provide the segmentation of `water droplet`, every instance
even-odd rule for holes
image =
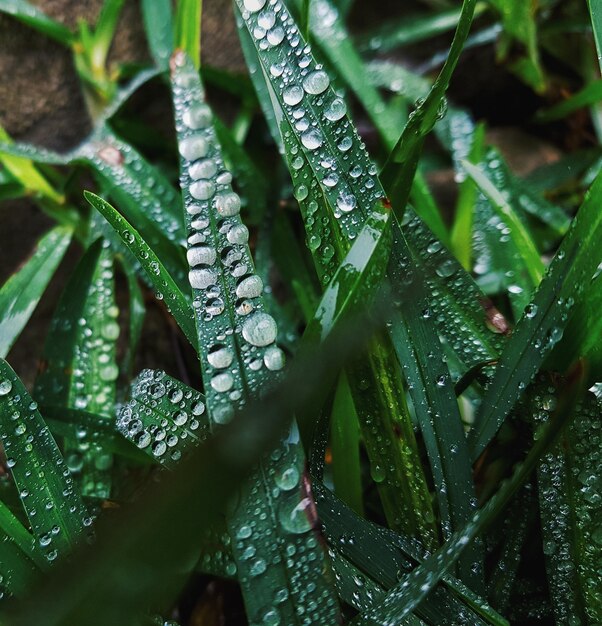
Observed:
[[[235,244],[244,244],[248,242],[249,236],[249,232],[246,226],[242,224],[236,224],[230,228],[227,234],[227,238],[230,243]]]
[[[199,181],[195,182],[190,185],[190,193],[195,199],[202,200],[208,200],[214,195],[215,191],[215,186],[213,182],[204,180]]]
[[[211,111],[205,104],[196,104],[183,113],[183,121],[186,126],[192,130],[196,130],[207,127],[211,121]]]
[[[312,505],[310,498],[304,498],[299,502],[296,497],[292,499],[283,501],[279,508],[278,515],[280,522],[285,530],[294,534],[300,534],[308,531],[313,527],[309,516]]]
[[[217,276],[215,271],[207,269],[196,269],[189,272],[189,280],[190,284],[193,289],[204,289],[217,282]]]
[[[189,170],[190,177],[194,180],[203,179],[209,179],[214,177],[217,173],[217,168],[216,164],[213,160],[209,159],[204,160],[193,163]]]
[[[222,369],[226,368],[230,366],[233,360],[233,355],[232,351],[228,348],[220,346],[213,350],[208,353],[207,357],[209,364],[213,367],[217,369]]]
[[[216,252],[214,248],[207,246],[199,246],[188,249],[187,254],[187,259],[190,266],[193,267],[201,265],[209,266],[214,264],[216,259]]]
[[[180,143],[179,150],[183,158],[189,161],[194,161],[204,157],[207,155],[209,148],[209,144],[203,137],[196,135],[184,139]]]
[[[214,375],[211,380],[211,385],[214,390],[218,392],[225,392],[229,391],[232,387],[234,382],[232,375],[228,372],[225,372]]]
[[[252,345],[260,347],[269,345],[275,341],[277,334],[277,326],[275,320],[268,314],[261,312],[256,312],[249,317],[245,322],[242,329],[242,334],[245,340]]]
[[[242,280],[236,288],[236,294],[238,298],[250,298],[259,297],[263,290],[263,283],[260,277],[256,275],[252,275]]]
[[[356,197],[352,194],[346,191],[342,191],[337,199],[337,206],[341,211],[346,212],[350,212],[356,207],[357,203]]]
[[[306,76],[303,82],[303,88],[308,94],[317,95],[321,94],[329,87],[330,83],[328,76],[323,70],[318,70],[310,73]]]
[[[267,0],[244,0],[244,8],[250,12],[257,12],[262,9],[265,5]]]
[[[347,111],[346,105],[343,99],[339,98],[335,98],[332,102],[327,108],[324,113],[327,120],[334,122],[339,120],[344,117]]]
[[[537,305],[533,304],[529,304],[525,307],[524,312],[525,316],[530,319],[534,318],[537,315],[538,309]]]
[[[265,560],[261,559],[257,559],[251,566],[249,570],[250,575],[255,577],[261,575],[266,571],[267,567]]]
[[[302,101],[304,94],[303,89],[298,85],[292,85],[283,90],[283,98],[284,102],[290,106],[294,106],[298,104]]]
[[[281,474],[277,475],[275,481],[279,488],[285,491],[288,491],[296,487],[299,481],[300,476],[299,472],[296,467],[292,466],[293,467],[288,468],[283,472]]]
[[[375,483],[379,483],[383,482],[386,476],[386,469],[379,464],[375,464],[371,466],[370,471],[371,476]]]
[[[312,128],[305,132],[301,136],[301,141],[304,146],[309,150],[315,150],[321,146],[323,142],[323,138],[321,133],[318,129]]]
[[[12,383],[9,379],[5,379],[1,381],[0,382],[0,396],[4,396],[9,394],[12,389]]]
[[[268,370],[275,371],[279,370],[283,368],[285,363],[285,357],[284,353],[280,348],[276,346],[272,346],[267,349],[264,354],[264,361],[265,365]]]
[[[219,214],[226,217],[237,215],[240,211],[241,205],[240,197],[236,193],[230,192],[221,193],[216,197],[215,202],[216,208]]]

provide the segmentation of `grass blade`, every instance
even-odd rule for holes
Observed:
[[[72,234],[71,230],[64,227],[58,227],[45,234],[39,241],[36,249],[30,259],[14,274],[7,281],[0,290],[0,357],[5,357],[27,323],[54,274],[64,255],[70,243]]]
[[[71,46],[74,39],[73,33],[66,27],[50,18],[36,6],[24,0],[0,0],[0,11],[8,14],[31,27],[66,46]]]
[[[178,0],[175,17],[175,32],[174,36],[175,48],[183,50],[189,57],[197,70],[200,68],[201,60],[201,30],[202,0]]]
[[[101,198],[89,192],[84,192],[86,199],[107,221],[121,238],[125,246],[137,259],[144,271],[148,280],[156,290],[179,326],[193,347],[197,347],[197,340],[190,305],[180,289],[154,252],[135,229],[109,204]]]
[[[10,469],[35,537],[43,555],[50,562],[70,551],[87,533],[86,528],[90,526],[91,520],[78,494],[73,481],[65,467],[65,463],[57,446],[28,392],[6,361],[0,359],[0,435],[8,458],[7,464]]]
[[[164,69],[168,68],[170,56],[173,52],[174,45],[172,4],[170,0],[143,0],[141,5],[146,35],[150,50],[156,65]]]
[[[195,68],[185,54],[177,53],[172,60],[173,94],[181,162],[181,184],[190,235],[188,241],[189,278],[195,299],[194,307],[199,337],[201,368],[212,430],[230,420],[235,410],[248,401],[251,394],[270,384],[283,364],[283,352],[276,346],[277,328],[275,320],[264,311],[262,282],[254,272],[248,244],[248,231],[239,218],[241,200],[230,187],[231,175],[225,170],[212,121],[212,113],[204,101],[204,92]],[[335,595],[323,573],[324,554],[313,538],[306,510],[312,501],[308,483],[303,477],[304,465],[303,452],[293,428],[286,444],[282,441],[277,454],[263,460],[241,493],[238,505],[228,516],[227,522],[250,623],[259,623],[276,610],[287,623],[301,623],[301,615],[311,607],[312,614],[323,624],[337,624],[338,608]],[[298,564],[282,552],[285,541],[297,550],[312,555],[310,569],[315,588],[305,588],[300,584]],[[290,598],[276,609],[273,604],[274,589],[286,589]],[[255,553],[251,561],[244,556],[249,548]],[[272,564],[267,574],[267,562]]]
[[[527,383],[533,378],[546,356],[561,337],[576,300],[583,298],[584,289],[588,286],[602,258],[598,243],[602,221],[602,216],[597,209],[602,195],[602,176],[598,176],[579,211],[537,290],[531,304],[525,310],[502,354],[493,379],[481,405],[474,427],[469,436],[474,460],[478,457],[495,435]]]

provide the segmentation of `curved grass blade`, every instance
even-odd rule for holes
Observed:
[[[594,0],[588,0],[588,4],[590,12],[594,36],[595,41],[598,54],[598,59],[601,71],[602,69],[602,7]]]
[[[494,436],[526,386],[539,369],[544,359],[561,337],[568,320],[574,309],[575,300],[581,300],[602,258],[599,241],[602,224],[602,215],[598,210],[602,195],[602,176],[598,176],[588,193],[558,251],[539,286],[531,303],[525,310],[502,354],[494,376],[481,405],[475,424],[469,435],[473,458],[477,459]]]
[[[464,0],[461,13],[452,44],[444,65],[425,100],[414,111],[389,157],[382,171],[381,180],[394,209],[402,215],[408,198],[425,138],[430,133],[441,114],[445,96],[452,76],[471,27],[475,8],[476,0]]]
[[[201,368],[212,430],[229,421],[236,409],[242,407],[260,388],[270,384],[283,364],[283,352],[276,346],[277,324],[264,310],[262,282],[254,272],[248,244],[248,231],[239,218],[241,199],[230,189],[231,176],[225,169],[198,74],[185,54],[177,53],[172,60],[173,93],[181,161],[181,179],[189,236],[188,241],[189,279],[193,289],[195,317],[199,336]],[[294,428],[272,456],[264,458],[239,496],[239,502],[226,519],[250,623],[261,623],[275,615],[287,623],[303,623],[301,615],[310,609],[315,619],[326,625],[338,623],[338,609],[336,597],[324,575],[324,554],[313,538],[310,508],[313,504],[308,480],[303,477],[304,467],[303,453]],[[310,588],[303,585],[298,564],[283,552],[285,542],[313,557],[306,573],[316,584]],[[276,607],[274,603],[274,589],[284,589],[289,599]],[[245,557],[250,549],[254,554],[250,560]]]
[[[36,383],[35,396],[41,403],[80,409],[99,415],[109,422],[113,421],[116,396],[116,381],[119,371],[116,361],[116,345],[120,330],[117,320],[118,310],[116,305],[112,254],[100,240],[85,254],[63,294],[51,323],[51,330],[44,349],[45,370],[41,373]],[[110,497],[112,457],[103,451],[102,440],[91,441],[90,431],[86,431],[86,436],[66,440],[64,449],[67,466],[76,478],[83,495],[101,498]]]
[[[25,0],[0,0],[0,12],[4,12],[53,39],[66,46],[71,46],[74,40],[74,35],[68,28],[50,18],[36,6]]]
[[[101,198],[89,192],[84,192],[85,197],[91,205],[101,213],[121,238],[126,247],[140,263],[149,281],[166,304],[168,309],[183,332],[194,348],[198,345],[190,305],[155,253],[132,226],[109,204]]]
[[[87,533],[86,529],[92,522],[78,494],[57,446],[28,392],[6,361],[0,359],[0,434],[8,460],[7,464],[10,469],[35,537],[43,556],[50,562],[72,550]]]
[[[32,256],[17,272],[10,277],[0,290],[0,357],[5,357],[27,323],[68,248],[72,235],[72,231],[64,227],[57,227],[47,233],[40,239]]]
[[[454,533],[441,547],[393,588],[379,605],[364,612],[351,623],[357,626],[381,626],[395,622],[410,614],[434,588],[471,542],[475,540],[502,511],[515,493],[524,483],[538,464],[542,456],[553,446],[562,430],[570,418],[583,386],[583,371],[578,371],[575,378],[567,384],[565,394],[560,396],[557,410],[552,418],[538,433],[535,441],[523,463],[518,466],[511,477],[503,483],[498,491],[474,516],[469,524],[463,529]]]
[[[544,123],[561,119],[578,110],[587,107],[597,104],[602,100],[602,80],[598,80],[588,84],[582,89],[567,99],[547,109],[538,112],[534,119],[540,123]]]
[[[127,351],[123,360],[122,370],[126,372],[131,376],[134,365],[138,344],[140,339],[146,313],[146,308],[143,294],[134,271],[127,262],[121,262],[120,264],[126,278],[128,286],[129,302],[129,331]]]

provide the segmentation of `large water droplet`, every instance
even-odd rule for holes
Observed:
[[[235,244],[244,244],[248,242],[249,232],[246,226],[242,224],[236,224],[230,228],[227,234],[227,238],[230,243]]]
[[[196,269],[189,272],[189,280],[190,284],[193,289],[204,289],[217,282],[217,275],[213,270],[205,269]]]
[[[265,350],[264,357],[264,361],[265,365],[268,370],[275,371],[279,370],[283,368],[285,363],[285,357],[284,353],[281,349],[276,346],[273,346]]]
[[[188,161],[194,161],[207,155],[209,148],[209,144],[202,136],[195,135],[182,140],[179,147],[181,156]]]
[[[215,161],[208,159],[207,159],[193,163],[189,170],[189,174],[193,180],[204,179],[209,179],[213,177],[217,174],[217,167]]]
[[[211,385],[214,390],[218,392],[224,392],[228,391],[232,388],[234,381],[232,375],[228,372],[225,372],[214,375],[211,380]]]
[[[297,497],[289,500],[285,500],[280,506],[278,513],[279,520],[285,530],[294,534],[300,534],[308,531],[313,527],[309,517],[312,501],[308,498],[304,498],[299,502]]]
[[[263,283],[260,277],[256,275],[252,275],[242,280],[238,285],[236,289],[236,294],[238,298],[250,298],[259,297],[263,290]]]
[[[207,200],[211,198],[215,192],[215,186],[213,182],[204,180],[200,180],[190,185],[190,194],[195,198],[199,200]]]
[[[265,5],[267,0],[244,0],[243,4],[246,10],[250,12],[256,12],[262,9]]]
[[[9,394],[12,389],[12,383],[9,379],[5,379],[1,381],[0,382],[0,396],[4,396]]]
[[[216,252],[214,248],[207,246],[199,246],[188,249],[187,254],[187,259],[190,266],[193,267],[201,265],[205,265],[209,266],[214,264],[216,259]]]
[[[228,348],[224,347],[217,347],[217,348],[209,352],[207,356],[208,361],[211,366],[217,369],[222,369],[226,368],[230,366],[233,360],[233,355],[232,351]]]
[[[327,74],[323,70],[318,70],[308,74],[303,81],[303,89],[309,94],[318,95],[324,92],[329,86],[330,82]]]
[[[324,112],[325,117],[330,121],[334,122],[339,120],[343,118],[347,112],[347,108],[345,102],[340,98],[336,98]]]
[[[240,212],[241,204],[240,198],[236,193],[230,192],[221,193],[216,197],[215,202],[218,213],[225,217],[234,216]]]
[[[301,141],[304,146],[309,150],[314,150],[320,147],[323,142],[323,138],[321,132],[317,129],[311,128],[305,132],[301,136]]]
[[[183,123],[189,128],[195,130],[207,127],[211,121],[211,113],[209,107],[203,104],[197,104],[199,105],[194,105],[183,114]]]
[[[269,345],[275,341],[277,334],[277,326],[275,321],[269,314],[261,312],[256,312],[246,319],[242,329],[242,334],[245,340],[252,345],[260,347]]]
[[[303,89],[298,85],[291,85],[284,90],[283,94],[283,98],[284,102],[290,106],[294,106],[298,104],[302,101],[304,94]]]
[[[275,481],[279,488],[285,491],[288,491],[296,487],[299,481],[300,476],[299,472],[296,467],[292,466],[293,467],[288,468],[281,473],[277,475]]]

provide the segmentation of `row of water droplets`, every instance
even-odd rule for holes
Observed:
[[[261,370],[280,370],[283,365],[283,353],[275,344],[277,329],[274,319],[264,311],[262,280],[254,273],[248,243],[248,232],[240,219],[241,199],[231,190],[231,176],[224,166],[213,129],[211,112],[205,104],[198,75],[189,60],[181,53],[173,58],[176,127],[180,137],[181,179],[189,228],[188,258],[201,346],[207,346],[202,362],[208,407],[214,422],[227,421],[236,406],[242,406],[248,389],[253,390],[270,377]],[[292,435],[263,461],[241,493],[228,518],[228,527],[251,624],[312,623],[322,611],[325,623],[334,623],[336,600],[324,584],[321,547],[312,532],[311,495],[302,482],[304,462],[297,435]]]
[[[190,62],[183,56],[175,56],[174,97],[182,172],[181,185],[185,195],[185,206],[188,229],[188,246],[189,280],[194,296],[193,306],[202,338],[201,344],[208,347],[202,356],[207,398],[212,418],[217,423],[228,422],[236,406],[242,406],[245,382],[250,388],[257,387],[262,375],[260,370],[280,370],[285,362],[283,352],[275,345],[277,330],[276,321],[264,311],[262,279],[255,273],[248,245],[249,232],[240,219],[241,198],[231,189],[232,176],[224,166],[213,127],[211,110],[204,102],[200,81]]]
[[[121,409],[117,423],[118,430],[139,448],[148,452],[163,465],[170,467],[179,461],[187,449],[205,440],[209,430],[205,404],[202,394],[158,370],[143,370],[132,384],[132,400]]]
[[[93,523],[80,498],[70,473],[49,430],[38,411],[36,404],[5,363],[1,363],[0,374],[0,433],[7,459],[7,465],[11,472],[22,503],[28,517],[36,542],[35,548],[50,562],[71,549],[74,541]]]

